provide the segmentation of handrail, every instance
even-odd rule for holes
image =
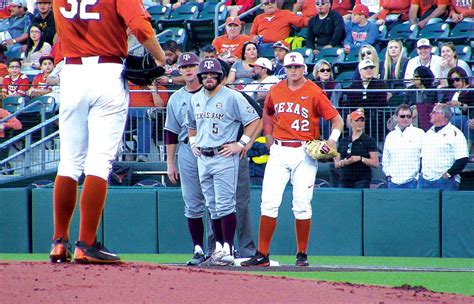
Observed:
[[[1,149],[29,135],[37,131],[51,123],[59,119],[59,115],[56,115],[41,123],[19,134],[4,142],[0,144],[0,149]]]
[[[38,104],[43,103],[43,101],[41,100],[37,100],[32,103],[26,106],[21,108],[17,111],[7,116],[2,119],[0,119],[0,123],[3,123],[7,121],[12,118],[13,118],[35,106]],[[1,148],[1,144],[0,146]]]
[[[242,18],[247,16],[251,14],[260,9],[261,5],[259,4],[245,12],[239,15],[238,14],[239,19],[243,19]],[[225,27],[225,24],[224,24],[220,26],[219,25],[219,30]],[[216,37],[218,36],[216,33]]]

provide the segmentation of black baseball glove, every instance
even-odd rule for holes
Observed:
[[[126,60],[124,69],[122,73],[123,77],[136,85],[150,85],[157,78],[163,75],[165,72],[164,68],[160,66],[157,66],[155,61],[152,55],[146,52],[144,56],[139,56],[129,55]]]

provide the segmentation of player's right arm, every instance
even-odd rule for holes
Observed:
[[[167,173],[168,177],[173,184],[176,184],[178,179],[179,179],[179,173],[176,166],[175,162],[176,144],[166,144],[167,160]]]
[[[266,140],[265,146],[266,146],[269,150],[274,141],[273,135],[273,122],[274,118],[273,116],[274,114],[273,103],[271,99],[271,94],[269,93],[266,98],[264,103],[263,116],[263,129]]]

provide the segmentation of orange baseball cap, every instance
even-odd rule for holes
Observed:
[[[360,118],[365,118],[365,115],[363,109],[360,108],[356,110],[351,113],[350,116],[351,120],[355,121]]]
[[[239,18],[237,17],[228,17],[226,21],[226,25],[233,24],[239,25],[240,27],[241,23],[241,22]]]

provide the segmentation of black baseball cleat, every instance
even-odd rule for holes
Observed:
[[[75,243],[76,247],[74,254],[74,262],[80,264],[103,264],[118,263],[122,261],[119,256],[113,253],[112,253],[99,242],[95,242],[92,246],[87,246],[84,242],[78,241]]]
[[[241,266],[247,267],[250,266],[267,267],[270,266],[270,262],[269,255],[266,256],[261,253],[262,252],[257,251],[255,255],[256,256],[254,256],[248,260],[241,263]]]
[[[309,264],[307,260],[307,254],[306,254],[303,252],[299,252],[296,257],[296,261],[295,265],[298,266],[309,266]]]
[[[51,262],[54,263],[59,263],[70,262],[71,260],[71,247],[68,241],[66,241],[61,238],[57,238],[57,239],[53,241],[51,249],[49,256]]]

